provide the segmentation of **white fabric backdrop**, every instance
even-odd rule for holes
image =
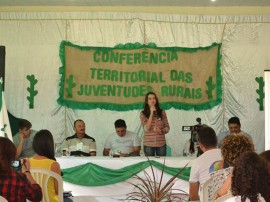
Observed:
[[[94,137],[97,141],[98,155],[102,155],[103,146],[106,138],[114,129],[114,121],[119,118],[126,120],[129,130],[136,131],[141,137],[143,133],[140,125],[139,116],[140,109],[125,112],[109,111],[100,109],[92,110],[74,110],[61,106],[57,103],[60,75],[58,71],[61,64],[59,56],[59,45],[62,40],[67,40],[79,45],[88,46],[101,46],[112,47],[120,43],[124,44],[137,42],[142,43],[154,42],[159,46],[172,46],[187,47],[210,46],[213,42],[222,43],[223,102],[219,105],[210,110],[200,111],[189,111],[170,109],[167,113],[171,129],[167,136],[167,143],[172,149],[172,156],[182,155],[185,141],[189,138],[190,133],[181,131],[182,125],[195,125],[197,116],[201,118],[202,122],[214,128],[218,133],[227,128],[227,121],[232,116],[238,116],[242,122],[242,130],[252,135],[257,151],[264,151],[264,111],[259,111],[259,105],[256,100],[258,96],[256,90],[259,86],[254,77],[263,77],[265,69],[270,69],[270,40],[269,36],[270,30],[270,16],[190,16],[155,14],[129,13],[93,13],[37,12],[26,13],[22,12],[0,13],[0,44],[6,46],[6,82],[5,95],[8,110],[16,117],[25,118],[31,121],[35,130],[47,128],[53,133],[56,142],[62,142],[66,136],[73,134],[73,121],[79,118],[85,120],[88,134]],[[35,88],[39,92],[35,98],[34,109],[29,109],[29,104],[27,100],[29,83],[25,76],[33,74],[39,80]]]

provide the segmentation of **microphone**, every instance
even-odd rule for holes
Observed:
[[[153,112],[153,116],[156,117],[157,117],[157,113],[156,108]],[[155,109],[155,105],[151,105],[151,109],[153,106]]]

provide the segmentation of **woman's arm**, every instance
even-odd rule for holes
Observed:
[[[218,191],[215,198],[217,199],[218,198],[227,194],[231,186],[231,175],[229,175],[226,179],[224,183],[220,189]]]
[[[21,160],[22,164],[21,172],[26,176],[23,176],[24,185],[23,187],[25,195],[28,200],[35,201],[40,201],[42,198],[42,190],[41,188],[36,182],[32,176],[30,170],[30,166],[29,159],[26,158]]]
[[[29,172],[24,173],[26,177],[23,177],[23,192],[25,195],[26,199],[30,200],[31,201],[41,201],[42,199],[42,190],[40,186],[36,183],[31,175],[32,174],[28,171]]]
[[[52,163],[50,170],[60,175],[61,177],[61,172],[59,163],[55,161],[55,162]],[[54,180],[55,192],[57,195],[58,193],[58,184],[57,180]]]

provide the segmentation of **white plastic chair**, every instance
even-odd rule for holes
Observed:
[[[58,196],[59,202],[63,202],[63,181],[61,176],[56,173],[51,171],[47,169],[37,168],[31,168],[30,170],[32,175],[36,182],[40,185],[42,189],[43,197],[42,202],[50,202],[49,198],[48,189],[47,190],[48,185],[48,181],[50,177],[52,177],[57,180],[58,184]]]
[[[233,167],[229,167],[229,168],[218,170],[211,173],[210,174],[210,179],[205,182],[202,187],[202,192],[201,190],[202,198],[203,202],[212,202],[214,201],[214,197],[219,189],[224,183],[224,182],[229,174],[230,175],[232,172]]]
[[[0,196],[0,202],[8,202],[7,199],[3,198],[5,197]]]
[[[202,196],[199,198],[201,198],[203,202],[209,202],[209,186],[212,180],[211,178],[209,179],[204,183],[202,187],[202,191],[200,192]]]

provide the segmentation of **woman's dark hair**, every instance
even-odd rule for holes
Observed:
[[[50,131],[48,130],[39,130],[34,137],[32,145],[33,147],[34,152],[39,155],[44,156],[50,159],[55,160],[54,142],[53,137]]]
[[[270,163],[270,150],[267,150],[265,151],[261,153],[260,152],[260,156],[264,158],[264,159]]]
[[[270,202],[270,171],[269,173],[267,162],[255,152],[246,152],[239,157],[236,161],[235,168],[234,166],[232,177],[232,186],[231,184],[232,192],[233,196],[241,196],[241,202],[245,202],[247,198],[252,202],[258,202],[258,195],[260,194],[264,198],[266,202]]]
[[[16,152],[16,148],[12,141],[7,138],[1,137],[0,138],[0,176],[2,172],[3,173],[4,173],[12,170],[11,163],[14,159],[15,161]]]
[[[145,115],[145,117],[149,118],[150,114],[150,106],[148,104],[148,96],[150,95],[154,95],[156,99],[156,106],[155,104],[157,116],[161,118],[162,120],[162,109],[160,108],[159,101],[155,93],[153,92],[148,92],[145,96],[144,106],[142,107],[145,109],[141,112]]]
[[[204,127],[208,127],[207,125],[203,124],[201,126],[200,122],[198,125],[192,126],[190,141],[190,144],[189,151],[192,155],[195,151],[195,146],[196,146],[198,145],[194,143],[197,143],[199,139],[199,135],[198,134],[200,130]],[[198,148],[198,152],[197,156],[201,155],[203,153],[199,147]]]

